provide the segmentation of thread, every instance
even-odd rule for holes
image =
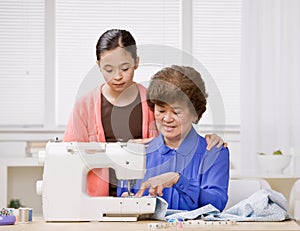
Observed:
[[[27,223],[32,221],[32,208],[19,208],[19,220],[18,218],[19,223]]]

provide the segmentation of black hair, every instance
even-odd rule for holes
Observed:
[[[100,37],[96,45],[96,56],[98,61],[100,61],[101,54],[106,51],[112,50],[118,47],[122,47],[123,48],[131,54],[133,59],[136,60],[137,56],[137,51],[136,42],[135,40],[129,31],[118,29],[110,29],[103,33]]]

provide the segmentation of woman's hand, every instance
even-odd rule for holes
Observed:
[[[149,189],[149,195],[152,196],[162,196],[163,194],[162,192],[164,188],[168,188],[171,187],[178,182],[180,175],[179,173],[173,172],[168,172],[163,174],[162,174],[148,179],[148,180],[142,183],[139,190],[136,194],[137,197],[139,197],[143,196],[144,192],[148,187]]]
[[[207,148],[206,148],[208,151],[212,149],[211,148],[215,146],[216,144],[219,149],[223,144],[225,148],[226,146],[227,148],[227,143],[222,140],[222,138],[215,134],[208,134],[204,136],[206,137],[205,138],[207,143]]]

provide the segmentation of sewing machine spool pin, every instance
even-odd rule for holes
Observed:
[[[131,184],[130,180],[128,180],[127,185],[128,192],[128,196],[131,196],[131,185],[129,184]]]
[[[131,188],[135,185],[136,181],[137,180],[128,180],[127,183],[127,188],[129,198],[130,197],[134,194],[131,192]]]

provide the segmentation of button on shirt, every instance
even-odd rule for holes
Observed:
[[[203,206],[207,204],[211,204],[222,211],[225,207],[228,199],[227,195],[229,178],[229,153],[228,148],[221,147],[221,148],[214,147],[211,151],[206,151],[207,144],[205,139],[201,136],[192,128],[188,135],[177,149],[170,148],[164,144],[163,136],[161,135],[151,141],[147,149],[146,166],[147,171],[143,180],[138,180],[132,191],[132,192],[137,193],[141,183],[152,177],[168,172],[178,172],[180,175],[178,182],[171,187],[163,190],[163,197],[168,203],[168,209],[192,210]],[[119,187],[118,194],[119,195],[126,191],[126,188]],[[149,195],[147,189],[143,195]]]

